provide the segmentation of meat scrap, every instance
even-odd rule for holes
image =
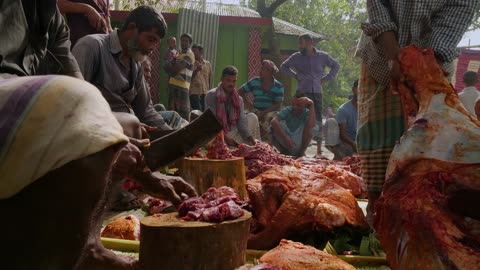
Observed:
[[[218,159],[225,160],[230,159],[233,157],[225,142],[224,135],[223,131],[221,131],[210,144],[206,157],[206,158],[211,159]]]
[[[349,166],[349,169],[350,171],[358,176],[362,177],[361,171],[360,156],[358,155],[354,155],[346,157],[343,160],[343,162]]]
[[[466,219],[480,221],[480,155],[480,122],[473,118],[462,105],[455,90],[448,81],[443,71],[437,63],[432,49],[422,50],[412,45],[401,50],[399,58],[402,70],[409,85],[413,87],[415,93],[405,87],[399,88],[405,116],[409,122],[409,128],[394,148],[388,166],[382,195],[375,205],[374,225],[380,241],[386,252],[389,265],[393,270],[400,269],[478,269],[480,264],[480,237],[474,234],[465,221]]]
[[[142,201],[143,205],[142,209],[150,215],[161,213],[174,211],[175,209],[174,205],[169,201],[164,200],[156,198],[149,196],[148,196]]]
[[[279,245],[262,256],[259,261],[262,263],[275,266],[283,270],[354,270],[356,268],[335,256],[306,245],[300,243],[282,239]]]
[[[254,226],[251,231],[252,235],[249,239],[248,246],[251,249],[265,250],[274,247],[283,238],[288,238],[290,234],[300,232],[313,234],[317,232],[332,232],[336,228],[344,226],[350,226],[361,229],[368,228],[365,218],[354,197],[350,191],[340,186],[320,173],[292,166],[278,166],[252,179],[247,182],[247,190],[254,217]]]
[[[139,240],[140,232],[140,221],[136,216],[132,215],[128,215],[126,216],[122,216],[117,218],[113,220],[102,230],[101,235],[102,237],[129,240]]]
[[[250,179],[255,177],[271,168],[272,168],[278,165],[295,165],[295,161],[291,158],[285,156],[274,149],[270,145],[261,142],[257,142],[256,146],[251,146],[244,144],[239,145],[238,149],[232,152],[233,156],[238,157],[243,157],[245,161],[246,173],[246,178]]]
[[[247,203],[239,199],[239,198],[232,188],[223,186],[217,189],[212,187],[199,197],[193,197],[186,200],[179,206],[178,210],[179,216],[185,220],[191,221],[222,222],[226,220],[232,220],[240,217],[244,215],[243,207],[246,207]]]

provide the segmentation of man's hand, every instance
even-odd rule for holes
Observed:
[[[178,206],[182,201],[182,199],[187,199],[185,198],[196,196],[197,194],[192,186],[184,181],[183,178],[164,175],[157,172],[153,173],[147,172],[143,172],[146,174],[150,174],[144,176],[141,184],[144,190],[150,195],[159,198],[171,201],[174,205]]]
[[[256,145],[256,143],[255,139],[251,136],[247,138],[247,140],[248,144],[252,146]]]
[[[84,13],[88,20],[90,25],[98,31],[101,31],[102,29],[106,30],[107,28],[105,20],[94,8],[88,5],[85,5],[85,9]]]
[[[307,108],[308,108],[314,105],[313,101],[310,99],[306,97],[303,97],[299,99],[302,105],[306,107]]]
[[[400,94],[399,93],[398,84],[401,83],[405,83],[405,78],[401,70],[400,64],[397,58],[394,60],[389,60],[388,63],[391,75],[391,91],[396,95]]]
[[[135,144],[139,144],[137,145],[140,146],[144,143],[149,143],[149,140],[138,140],[132,139],[134,143],[130,142],[120,150],[117,158],[114,162],[112,170],[112,174],[113,180],[119,180],[125,177],[130,175],[137,170],[141,170],[145,166],[144,159],[143,155],[139,149]]]
[[[291,151],[295,148],[295,144],[293,140],[291,138],[287,138],[286,141],[286,145],[287,149]]]
[[[229,138],[226,136],[224,138],[226,143],[228,146],[232,146],[234,147],[238,145],[233,139]]]
[[[141,132],[142,138],[150,138],[149,131],[158,131],[159,129],[160,128],[150,126],[143,123],[140,123]]]

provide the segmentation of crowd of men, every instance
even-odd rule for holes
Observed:
[[[177,205],[185,198],[196,195],[195,189],[181,178],[168,176],[146,170],[141,149],[149,144],[148,133],[152,131],[177,129],[188,123],[191,109],[211,109],[223,127],[228,145],[253,144],[263,138],[288,155],[302,156],[313,138],[317,143],[317,154],[321,154],[322,104],[323,83],[336,77],[340,65],[327,53],[316,49],[311,35],[299,36],[299,52],[292,54],[278,69],[272,61],[263,60],[260,76],[245,83],[237,90],[237,69],[232,66],[224,67],[219,85],[213,86],[210,63],[203,59],[202,45],[192,46],[194,38],[188,34],[181,35],[181,49],[177,50],[174,38],[170,38],[164,69],[169,75],[167,111],[157,108],[152,102],[145,79],[153,67],[148,65],[148,55],[159,46],[167,31],[167,25],[162,15],[152,7],[142,6],[131,11],[120,29],[113,30],[110,24],[107,1],[69,1],[57,0],[6,0],[0,2],[0,112],[0,210],[10,221],[0,223],[0,230],[6,232],[2,243],[9,248],[0,254],[5,269],[136,269],[135,262],[115,255],[103,247],[98,239],[101,217],[108,203],[112,201],[112,189],[126,177],[134,178],[150,195],[168,199]],[[352,85],[352,99],[341,106],[336,116],[339,141],[332,143],[332,151],[359,152],[362,162],[362,174],[367,183],[369,195],[368,217],[373,213],[373,205],[381,192],[389,156],[405,127],[399,98],[390,87],[390,81],[403,81],[397,57],[400,48],[410,44],[433,48],[439,61],[447,71],[456,55],[455,48],[470,22],[479,1],[457,4],[446,1],[433,1],[428,5],[418,5],[410,2],[391,0],[389,6],[380,1],[368,1],[368,23],[362,25],[364,34],[357,53],[363,59],[360,80]],[[281,107],[284,96],[283,86],[274,76],[279,71],[298,80],[298,87],[291,106]],[[472,112],[479,113],[480,102],[472,103],[477,77],[465,74],[465,106]],[[327,132],[332,121],[327,120]]]

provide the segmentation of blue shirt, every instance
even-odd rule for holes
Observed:
[[[299,118],[294,112],[292,106],[288,106],[279,111],[277,115],[283,120],[285,120],[287,126],[291,132],[295,131],[306,123],[308,119],[309,110],[306,107],[300,116]]]
[[[357,132],[357,127],[358,113],[357,108],[353,105],[352,100],[349,100],[349,101],[340,106],[337,112],[336,119],[339,125],[340,124],[346,124],[347,126],[346,133],[348,137],[354,141],[355,141]]]
[[[339,70],[340,66],[337,61],[328,54],[328,53],[315,49],[314,54],[310,57],[299,52],[292,54],[281,66],[281,70],[285,75],[296,78],[298,82],[297,92],[304,93],[322,93],[322,85],[321,83],[322,79],[327,81],[335,78]],[[324,76],[325,67],[329,67],[331,72]],[[291,69],[295,69],[295,72]]]
[[[260,78],[254,78],[243,85],[242,87],[246,93],[250,92],[254,95],[253,105],[255,109],[262,111],[270,107],[275,103],[279,101],[283,101],[284,97],[284,88],[282,83],[275,79],[273,85],[268,91],[264,91],[262,87],[262,83]]]

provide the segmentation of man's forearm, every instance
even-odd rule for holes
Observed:
[[[58,0],[57,3],[59,9],[61,13],[65,14],[68,13],[78,13],[83,14],[85,13],[88,6],[87,4],[77,3],[66,0]]]
[[[274,132],[281,137],[284,141],[288,141],[289,139],[289,138],[281,127],[278,121],[274,119],[271,124],[271,126]]]
[[[351,139],[344,133],[341,132],[340,135],[340,139],[344,142],[351,146],[356,148],[356,143]]]
[[[389,31],[381,34],[375,41],[379,44],[388,60],[397,60],[398,53],[400,48],[395,33],[391,31]]]

